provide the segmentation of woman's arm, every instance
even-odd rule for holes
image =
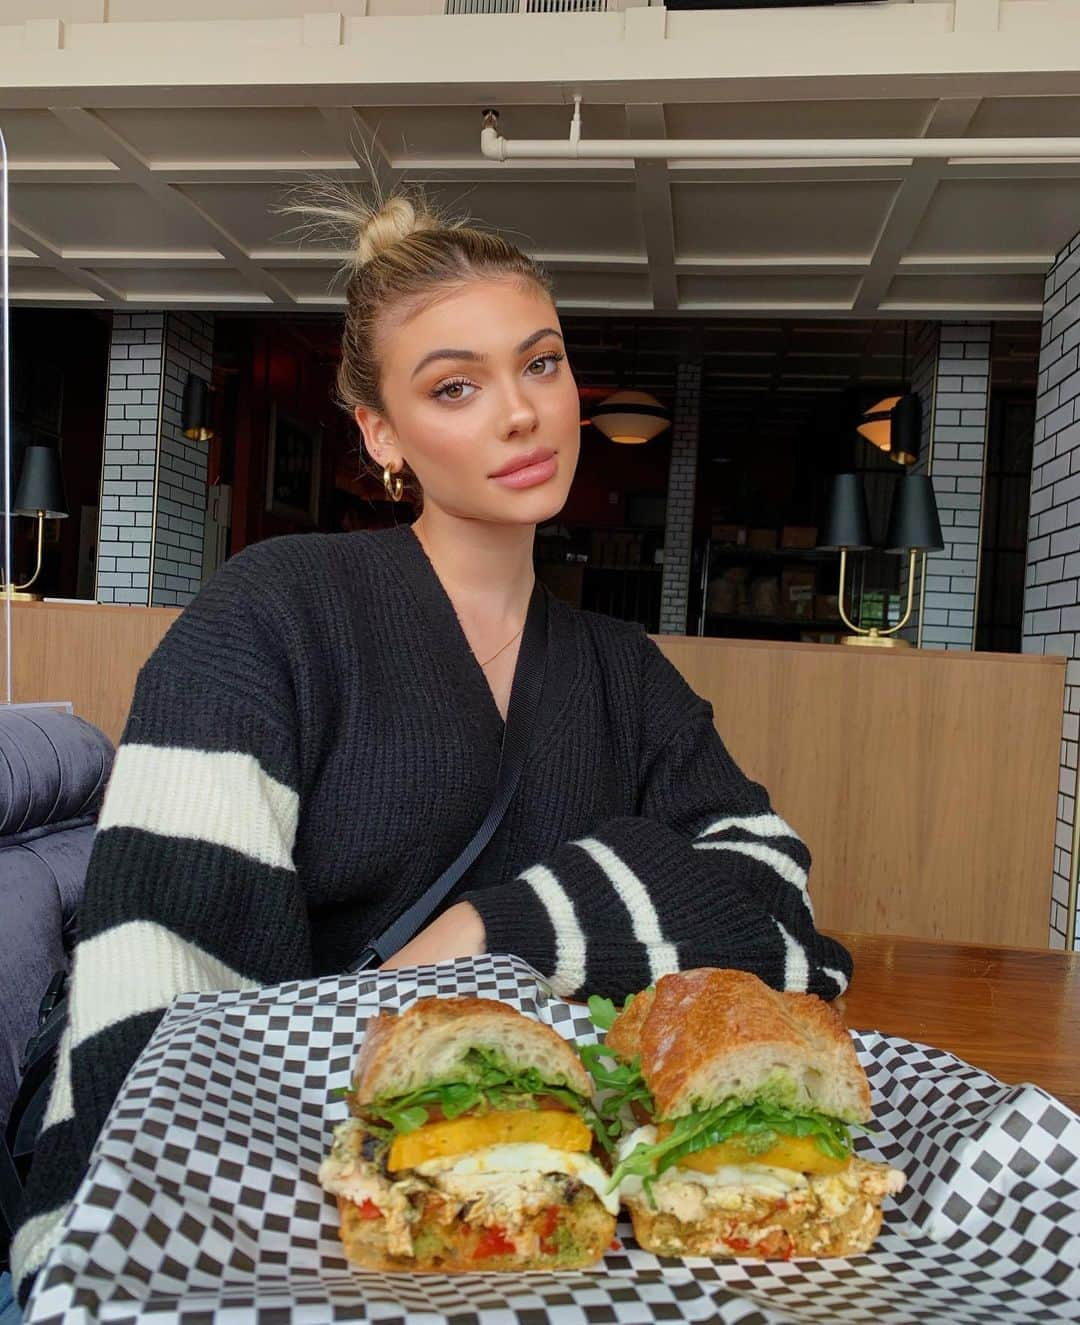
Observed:
[[[299,808],[296,723],[288,669],[273,629],[254,606],[259,590],[243,554],[225,567],[176,622],[141,672],[100,815],[90,858],[72,972],[68,1024],[60,1045],[58,1067],[12,1249],[13,1274],[22,1300],[52,1245],[109,1109],[129,1069],[174,995],[184,991],[253,987],[307,974],[310,968],[308,921],[292,858]]]
[[[698,966],[735,967],[751,971],[776,988],[836,997],[845,990],[853,967],[845,948],[817,932],[807,887],[810,858],[805,844],[773,808],[765,790],[740,772],[715,729],[711,704],[696,695],[656,645],[642,634],[643,704],[638,813],[603,821],[586,837],[564,844],[512,880],[465,896],[484,922],[487,950],[519,953],[550,979],[555,992],[567,996],[599,992],[616,998],[641,989],[666,972]]]
[[[483,922],[475,908],[466,900],[453,905],[431,922],[379,968],[385,970],[408,966],[427,965],[459,958],[479,955],[485,952],[485,934]]]

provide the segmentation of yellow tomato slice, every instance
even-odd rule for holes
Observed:
[[[811,1137],[795,1137],[781,1136],[775,1144],[766,1151],[750,1155],[738,1139],[733,1139],[685,1157],[677,1163],[677,1167],[713,1174],[722,1166],[756,1164],[788,1169],[807,1174],[834,1174],[844,1169],[850,1160],[837,1160],[824,1154]]]
[[[388,1167],[390,1171],[413,1168],[431,1159],[449,1157],[496,1145],[523,1143],[540,1143],[559,1150],[586,1152],[592,1147],[592,1132],[578,1115],[561,1111],[541,1110],[513,1110],[466,1117],[428,1124],[411,1133],[396,1137],[389,1152]]]

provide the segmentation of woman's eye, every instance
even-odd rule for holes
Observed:
[[[557,368],[558,363],[565,357],[562,353],[551,351],[534,359],[529,365],[527,371],[529,375],[538,376],[545,376],[552,375]],[[538,372],[533,370],[539,365],[542,371]]]
[[[457,379],[439,385],[431,393],[433,398],[457,401],[466,398],[464,391],[474,385],[465,380]]]

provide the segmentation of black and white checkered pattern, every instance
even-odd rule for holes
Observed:
[[[445,1277],[376,1274],[349,1268],[341,1255],[335,1203],[318,1186],[315,1172],[346,1106],[328,1093],[347,1082],[365,1024],[377,1011],[403,1009],[421,996],[464,994],[500,998],[584,1043],[597,1039],[585,1010],[554,998],[535,971],[516,959],[488,956],[415,971],[330,978],[261,990],[177,998],[130,1074],[111,1112],[58,1245],[39,1278],[27,1312],[30,1323],[149,1319],[168,1325],[219,1325],[236,1320],[281,1325],[351,1320],[417,1325],[599,1325],[603,1322],[701,1321],[761,1325],[789,1322],[1006,1325],[1080,1320],[1080,1119],[1035,1087],[1007,1087],[944,1052],[871,1032],[855,1036],[875,1099],[875,1131],[857,1143],[860,1154],[889,1161],[908,1174],[908,1188],[889,1208],[882,1236],[871,1254],[844,1259],[762,1262],[660,1259],[636,1248],[627,1225],[620,1225],[621,1244],[595,1272]]]

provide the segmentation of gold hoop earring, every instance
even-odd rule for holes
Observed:
[[[389,464],[383,468],[383,480],[384,486],[391,501],[396,502],[401,500],[403,493],[403,481],[400,475],[393,476]]]

